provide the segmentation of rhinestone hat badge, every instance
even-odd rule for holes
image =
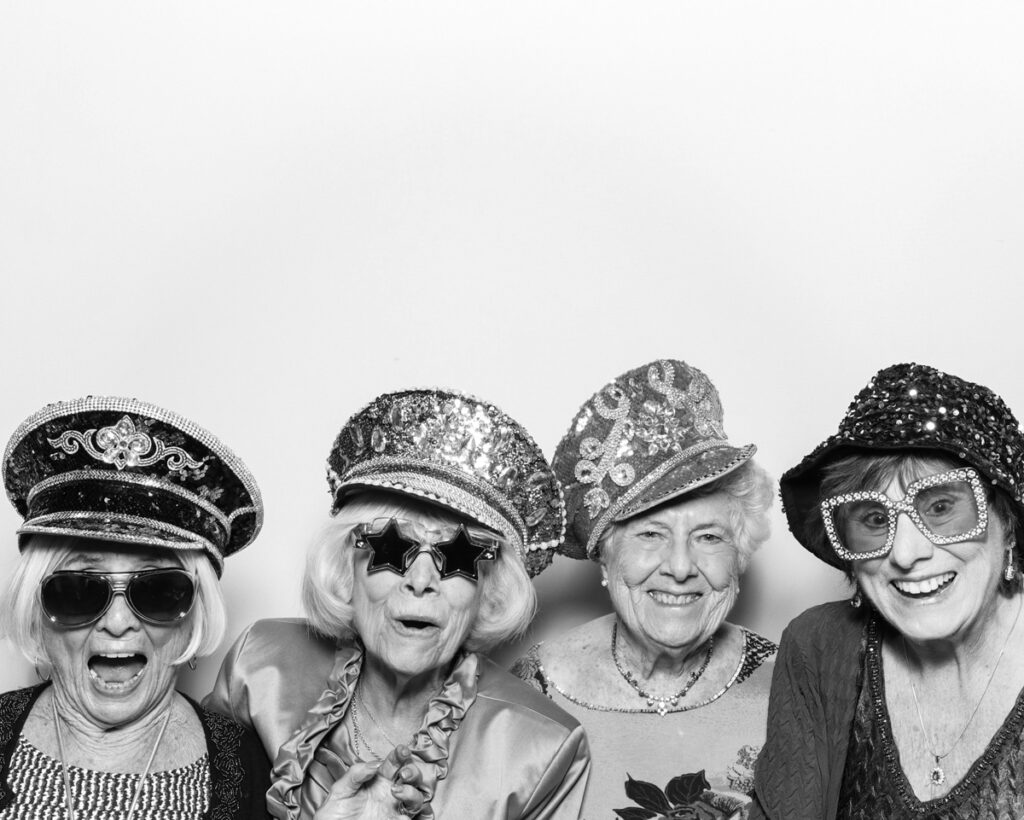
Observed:
[[[177,549],[199,549],[208,553],[219,573],[224,557],[251,543],[261,528],[264,510],[257,484],[243,462],[212,434],[175,412],[133,399],[113,397],[88,397],[46,406],[22,423],[9,441],[3,459],[3,480],[9,498],[24,521],[18,531],[20,545],[32,534],[62,535]]]
[[[785,473],[780,480],[780,493],[790,529],[804,547],[830,565],[844,568],[844,563],[821,537],[822,527],[818,508],[822,468],[834,460],[854,451],[940,450],[973,467],[993,485],[1002,488],[1020,505],[1024,488],[1024,436],[1016,419],[1003,400],[988,388],[925,365],[904,362],[883,369],[855,396],[835,433],[819,445],[796,466]]]
[[[543,453],[523,427],[496,406],[460,392],[434,389],[414,389],[382,394],[349,419],[336,438],[328,458],[327,475],[336,513],[347,496],[361,488],[377,487],[406,493],[441,504],[503,534],[522,558],[531,577],[550,563],[553,549],[564,535],[565,517],[561,489]]]
[[[578,411],[569,430],[557,446],[552,465],[565,491],[568,525],[566,539],[560,551],[573,558],[596,557],[597,544],[609,524],[628,518],[667,500],[683,494],[732,471],[752,457],[755,446],[735,447],[728,442],[723,425],[723,410],[716,388],[703,372],[679,360],[657,360],[623,374],[594,394]]]

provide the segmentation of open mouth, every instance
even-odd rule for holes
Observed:
[[[656,590],[650,590],[647,594],[654,600],[660,604],[670,606],[681,606],[693,603],[701,598],[701,593],[683,593],[677,594]]]
[[[412,618],[398,618],[398,623],[407,630],[415,632],[420,632],[437,628],[435,623],[424,620]]]
[[[911,598],[926,598],[937,594],[949,586],[956,578],[956,572],[949,572],[918,581],[895,580],[890,583],[903,596]]]
[[[146,656],[138,653],[100,653],[91,656],[88,661],[88,667],[91,678],[105,689],[114,690],[121,690],[126,689],[135,684],[141,677],[148,663]]]

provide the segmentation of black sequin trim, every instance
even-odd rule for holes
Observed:
[[[238,814],[242,798],[242,783],[244,775],[240,752],[244,728],[227,717],[199,708],[200,716],[207,736],[210,754],[211,794],[209,820],[230,820]]]
[[[775,643],[753,632],[743,628],[744,646],[743,651],[744,655],[743,662],[735,683],[740,683],[746,679],[768,659],[777,653],[778,647]]]
[[[13,754],[13,748],[16,741],[17,729],[26,711],[37,696],[41,687],[37,686],[7,692],[0,695],[0,765],[0,808],[7,807],[13,796],[9,791],[7,765]]]
[[[546,696],[550,698],[547,681],[543,675],[539,654],[540,644],[534,644],[528,651],[527,655],[517,659],[510,668],[510,672],[536,689]]]

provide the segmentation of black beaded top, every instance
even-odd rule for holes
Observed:
[[[1024,439],[1018,421],[1002,399],[991,390],[928,366],[911,363],[893,365],[879,371],[852,401],[836,433],[825,440],[797,465],[781,476],[780,491],[790,529],[804,547],[828,563],[842,568],[843,562],[818,537],[814,522],[820,517],[817,512],[822,467],[840,457],[856,451],[935,450],[946,452],[977,469],[985,477],[1021,504],[1024,491]]]

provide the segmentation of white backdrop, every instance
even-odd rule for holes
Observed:
[[[230,561],[223,581],[231,612],[230,638],[254,618],[297,614],[301,555],[329,509],[322,462],[345,418],[380,391],[414,385],[451,385],[488,397],[523,422],[550,453],[580,403],[612,376],[655,357],[680,357],[706,370],[721,391],[731,439],[759,444],[761,461],[776,477],[834,429],[852,396],[880,366],[918,360],[989,385],[1024,413],[1024,387],[1018,370],[1024,238],[1024,5],[1011,3],[860,3],[574,2],[5,3],[0,11],[0,378],[0,436],[46,402],[94,393],[134,395],[185,413],[216,433],[248,461],[264,492],[267,525],[257,543]],[[809,605],[846,594],[840,577],[802,552],[775,511],[775,532],[750,571],[737,619],[775,639],[789,619]],[[543,608],[531,640],[606,607],[593,568],[561,559],[539,579]],[[31,682],[35,673],[7,645],[0,645],[0,690]],[[0,574],[16,561],[14,510],[0,509]],[[212,682],[220,655],[184,674],[184,690],[201,696]]]

